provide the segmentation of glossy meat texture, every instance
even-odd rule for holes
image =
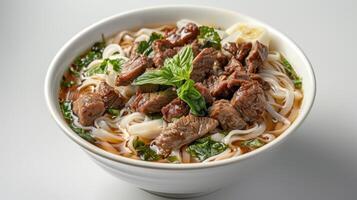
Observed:
[[[164,106],[168,104],[174,99],[177,97],[176,92],[171,88],[162,91],[150,93],[138,93],[136,97],[131,105],[131,108],[136,111],[147,114],[159,113]]]
[[[155,67],[159,68],[162,67],[166,58],[170,58],[177,54],[178,50],[178,49],[173,47],[175,46],[168,40],[164,39],[159,39],[161,40],[157,40],[151,45],[153,46],[154,54],[153,61],[155,65]]]
[[[144,73],[146,69],[152,67],[153,65],[152,61],[147,58],[146,56],[142,55],[138,55],[131,59],[123,65],[121,73],[118,76],[116,80],[116,85],[119,86],[124,86],[129,85],[132,81],[143,73]]]
[[[212,95],[210,93],[209,89],[203,84],[199,82],[197,83],[195,83],[195,87],[200,93],[204,98],[206,103],[207,104],[211,105],[214,101],[214,97],[212,97]]]
[[[211,107],[209,109],[209,117],[218,120],[219,123],[222,129],[227,131],[235,129],[244,129],[247,125],[247,124],[244,120],[241,115],[232,105],[228,100],[222,99],[221,100],[215,101]]]
[[[192,63],[193,66],[191,74],[191,79],[197,82],[201,82],[202,81],[210,75],[213,71],[213,67],[216,60],[217,55],[217,51],[213,48],[205,48],[196,56]]]
[[[82,95],[73,103],[73,112],[78,116],[79,120],[80,123],[84,126],[88,126],[93,125],[94,120],[99,117],[103,115],[105,111],[105,105],[100,95],[96,93],[86,93]]]
[[[172,101],[161,109],[161,112],[163,116],[163,119],[168,122],[172,122],[173,119],[178,118],[179,118],[188,114],[189,114],[190,109],[188,105],[185,102],[178,98],[177,98],[173,100]]]
[[[107,84],[107,83],[103,81],[99,84],[97,92],[100,95],[102,99],[106,109],[110,108],[114,108],[117,109],[122,108],[125,104],[127,100],[127,99],[112,87]]]
[[[180,148],[184,145],[188,144],[201,137],[205,135],[214,129],[218,126],[218,121],[214,119],[207,117],[199,117],[191,115],[187,115],[189,116],[182,117],[169,126],[164,129],[160,135],[153,140],[152,145],[157,148],[159,154],[166,156],[170,154],[172,150]]]
[[[197,25],[193,23],[189,23],[182,27],[181,29],[170,35],[169,35],[167,39],[175,46],[182,46],[189,43],[193,42],[193,40],[195,40],[199,34],[199,30]]]
[[[249,123],[253,123],[253,122],[261,120],[264,112],[266,103],[265,100],[264,92],[259,82],[255,81],[250,81],[243,84],[242,85],[235,93],[231,100],[231,104],[241,113],[245,121]]]

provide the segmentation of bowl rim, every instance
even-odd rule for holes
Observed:
[[[160,169],[171,170],[190,170],[217,167],[239,162],[246,159],[251,158],[276,146],[299,127],[306,118],[311,110],[316,96],[316,79],[314,71],[310,62],[300,47],[289,37],[267,24],[256,19],[236,11],[213,7],[183,4],[179,4],[177,5],[164,5],[140,8],[118,13],[100,20],[85,28],[76,34],[62,46],[53,59],[50,64],[45,78],[44,89],[45,100],[48,108],[57,125],[66,133],[66,135],[83,148],[97,156],[119,163],[142,168]],[[190,163],[184,164],[162,163],[137,160],[110,153],[88,142],[76,134],[73,130],[69,128],[68,124],[64,122],[63,118],[58,109],[58,102],[51,101],[52,85],[58,83],[53,83],[53,78],[55,75],[56,69],[59,65],[57,64],[61,56],[73,42],[77,40],[82,35],[89,32],[97,26],[115,19],[134,14],[138,14],[142,12],[152,12],[167,8],[193,9],[200,10],[209,10],[215,12],[225,12],[234,15],[238,15],[246,19],[249,19],[258,22],[266,27],[280,38],[284,39],[290,43],[295,50],[296,53],[300,55],[306,65],[308,73],[312,77],[311,84],[311,96],[307,97],[304,94],[304,100],[306,100],[306,111],[302,117],[296,119],[281,135],[271,142],[255,150],[239,156],[223,160],[205,163]]]

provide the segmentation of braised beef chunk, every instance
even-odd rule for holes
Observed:
[[[217,52],[217,58],[216,56],[217,62],[217,64],[220,66],[218,67],[223,67],[228,64],[229,60],[229,57],[224,54],[220,51]]]
[[[212,96],[218,99],[225,98],[230,98],[240,85],[242,81],[243,80],[236,79],[231,76],[222,75],[220,76],[211,76],[207,79],[205,80],[205,84],[210,88],[210,92]]]
[[[248,68],[248,72],[252,73],[256,73],[258,69],[263,63],[267,58],[268,54],[268,50],[267,46],[266,46],[258,41],[257,41],[252,49],[246,59],[246,64]]]
[[[250,51],[251,51],[252,47],[252,43],[250,42],[246,42],[248,43],[243,43],[239,45],[237,50],[236,57],[238,60],[239,61],[242,63],[244,62],[246,57],[248,56]]]
[[[154,54],[153,61],[156,67],[160,67],[163,66],[165,59],[173,57],[177,53],[177,49],[174,49],[174,45],[169,41],[165,39],[160,39],[162,40],[158,40],[154,41],[153,46]]]
[[[135,99],[131,105],[132,109],[142,113],[148,114],[157,113],[161,111],[162,107],[163,107],[168,104],[174,99],[177,97],[175,91],[171,88],[168,89],[164,91],[149,93],[138,93]]]
[[[73,112],[78,116],[79,120],[80,123],[84,126],[88,126],[93,125],[94,120],[104,114],[105,110],[105,105],[100,95],[96,93],[86,93],[82,95],[73,103]]]
[[[126,98],[117,91],[115,91],[113,87],[110,86],[105,82],[104,81],[99,84],[97,92],[101,97],[104,103],[106,109],[111,108],[122,108],[125,104],[126,102]]]
[[[129,85],[132,81],[143,73],[145,72],[146,68],[148,68],[152,67],[152,63],[146,56],[142,55],[138,55],[131,59],[123,65],[121,73],[118,76],[116,80],[116,85],[119,86],[124,86]]]
[[[192,23],[189,23],[187,24],[175,33],[171,35],[167,38],[174,46],[182,46],[191,42],[196,39],[199,33],[199,29],[196,24]]]
[[[217,51],[213,48],[205,48],[197,55],[193,61],[193,68],[191,74],[191,79],[197,82],[199,82],[203,81],[206,77],[212,73],[213,69],[214,62],[216,61]]]
[[[224,49],[222,50],[224,50],[233,56],[235,56],[238,50],[238,48],[236,44],[237,43],[231,42],[227,43],[225,43],[222,48]]]
[[[241,113],[245,121],[251,123],[261,119],[265,109],[265,103],[266,105],[263,88],[262,89],[260,84],[256,81],[250,81],[242,84],[242,85],[237,92],[236,92],[231,100],[231,104]]]
[[[194,57],[195,56],[196,56],[200,53],[201,49],[201,44],[197,41],[199,40],[196,40],[192,42],[191,45]]]
[[[200,93],[204,98],[206,103],[206,104],[211,105],[213,103],[214,99],[210,93],[209,89],[201,83],[199,82],[197,83],[195,83],[195,87]]]
[[[247,124],[246,123],[243,119],[241,115],[232,105],[228,100],[222,99],[221,100],[215,101],[211,107],[209,109],[209,117],[218,120],[219,123],[223,130],[226,130],[241,129],[245,128]]]
[[[168,104],[161,109],[161,112],[165,121],[170,122],[175,118],[179,118],[188,114],[190,110],[189,106],[183,101],[181,99],[177,98],[173,100]]]
[[[185,145],[190,143],[199,138],[203,136],[218,126],[218,121],[214,119],[207,117],[199,117],[191,115],[187,115],[189,116],[182,117],[164,129],[160,135],[153,140],[152,145],[153,146],[157,147],[159,153],[165,156],[169,155],[173,149],[177,149]]]
[[[236,58],[232,57],[227,66],[224,67],[224,69],[227,75],[229,75],[236,71],[245,71],[245,68],[243,66]]]

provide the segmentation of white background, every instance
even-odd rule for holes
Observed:
[[[0,5],[0,86],[1,90],[0,109],[0,199],[47,199],[102,199],[163,199],[142,191],[110,176],[92,162],[82,150],[62,133],[51,118],[44,101],[43,87],[44,79],[50,61],[62,45],[76,33],[85,27],[105,17],[130,9],[162,4],[183,3],[189,1],[138,1],[134,0],[124,1],[76,1],[72,0],[60,1],[6,1],[1,0]],[[356,81],[357,63],[357,6],[356,1],[294,1],[280,0],[258,1],[253,0],[241,1],[190,1],[194,4],[207,5],[229,9],[244,13],[261,20],[282,31],[295,40],[311,60],[317,77],[317,97],[311,113],[303,125],[268,158],[262,161],[256,173],[242,178],[241,182],[202,198],[209,199],[250,199],[254,200],[307,199],[323,200],[344,199],[356,199],[357,185],[357,85]]]

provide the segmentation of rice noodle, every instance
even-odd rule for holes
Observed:
[[[245,130],[231,130],[227,136],[223,138],[223,143],[227,144],[231,144],[233,142],[237,140],[248,140],[257,137],[263,133],[265,131],[266,127],[265,123],[260,123],[262,124],[255,124],[255,126],[249,129]]]

